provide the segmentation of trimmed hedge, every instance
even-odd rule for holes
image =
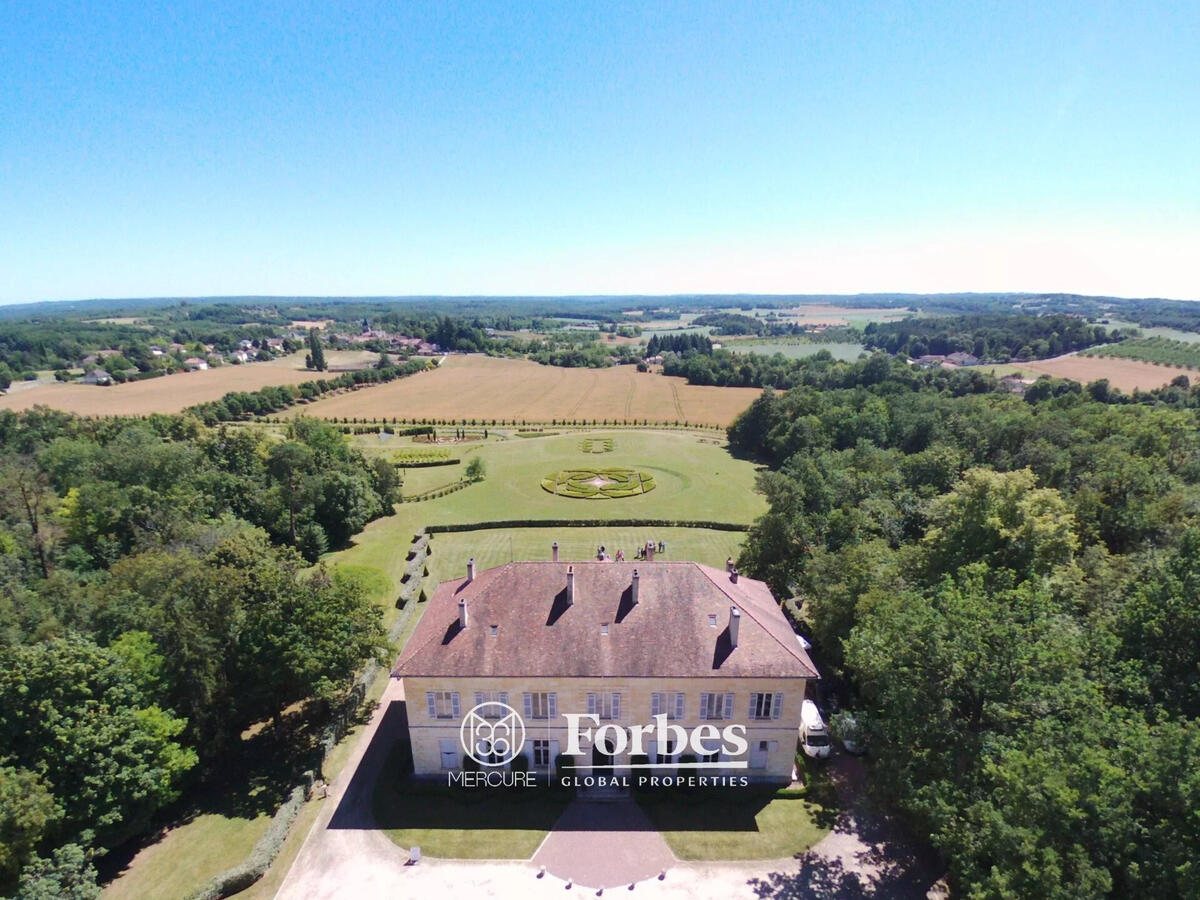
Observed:
[[[313,781],[313,772],[307,772],[304,784],[297,785],[275,814],[267,831],[255,845],[248,857],[239,865],[223,872],[211,879],[205,887],[190,895],[186,900],[221,900],[246,889],[263,877],[281,848],[288,835],[293,822],[306,800]]]
[[[449,533],[510,528],[547,527],[672,527],[695,528],[724,531],[747,532],[751,527],[747,524],[715,521],[642,518],[620,519],[522,519],[483,521],[470,523],[438,524],[425,526],[427,534]]]

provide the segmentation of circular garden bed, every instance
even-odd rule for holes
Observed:
[[[608,468],[578,468],[559,471],[543,478],[541,484],[543,489],[558,496],[580,499],[615,499],[639,495],[654,489],[655,481],[651,474],[627,468],[612,467]]]

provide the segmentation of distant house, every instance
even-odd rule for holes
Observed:
[[[947,355],[946,360],[958,366],[974,366],[980,364],[980,359],[969,353],[960,351]]]
[[[244,350],[250,349],[254,345],[250,339],[243,339],[239,341],[239,347]]]
[[[250,361],[252,357],[250,355],[246,350],[239,349],[232,354],[232,359],[240,363],[245,363]]]
[[[663,358],[660,354],[653,356],[649,356],[643,359],[643,362],[649,365],[661,365],[663,362]]]
[[[1028,384],[1018,375],[1007,375],[1000,378],[1002,386],[1011,392],[1019,394],[1024,394]]]
[[[185,359],[183,364],[185,369],[190,370],[207,370],[209,366],[206,360],[195,357],[190,357]]]
[[[151,355],[155,357],[160,357],[164,355],[164,349],[158,346],[151,346],[150,351]]]
[[[941,366],[948,358],[943,355],[923,355],[914,360],[915,364],[922,368],[936,368]]]
[[[82,382],[86,384],[105,385],[111,385],[113,380],[111,374],[104,370],[99,368],[93,368],[84,375]]]
[[[429,356],[436,354],[440,351],[440,347],[436,343],[432,343],[423,341],[419,343],[417,351],[418,355]]]
[[[95,354],[90,354],[81,359],[81,367],[86,369],[96,365],[100,358]]]

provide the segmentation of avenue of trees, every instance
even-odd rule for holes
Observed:
[[[152,827],[154,814],[207,773],[244,765],[241,734],[253,724],[277,720],[292,703],[314,701],[316,710],[339,697],[362,662],[385,652],[380,612],[357,579],[307,565],[327,546],[339,546],[374,517],[390,512],[397,486],[394,467],[367,464],[329,425],[300,417],[281,440],[247,429],[207,429],[192,418],[171,416],[97,422],[38,408],[26,413],[0,412],[0,897],[96,897],[93,857]]]
[[[801,626],[812,637],[823,673],[853,706],[870,737],[871,784],[945,855],[955,896],[993,898],[1195,897],[1200,844],[1200,533],[1200,432],[1196,427],[1197,390],[1182,384],[1129,401],[1101,384],[1087,387],[1046,379],[1021,397],[1001,392],[966,371],[932,376],[881,356],[855,363],[802,362],[791,391],[764,393],[728,431],[734,450],[770,464],[759,480],[771,508],[754,526],[738,565],[801,603]]]

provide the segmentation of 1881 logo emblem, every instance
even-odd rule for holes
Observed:
[[[483,766],[495,767],[507,765],[521,752],[525,738],[525,727],[519,714],[509,705],[497,702],[485,702],[474,707],[465,714],[460,727],[460,742],[467,755]]]

